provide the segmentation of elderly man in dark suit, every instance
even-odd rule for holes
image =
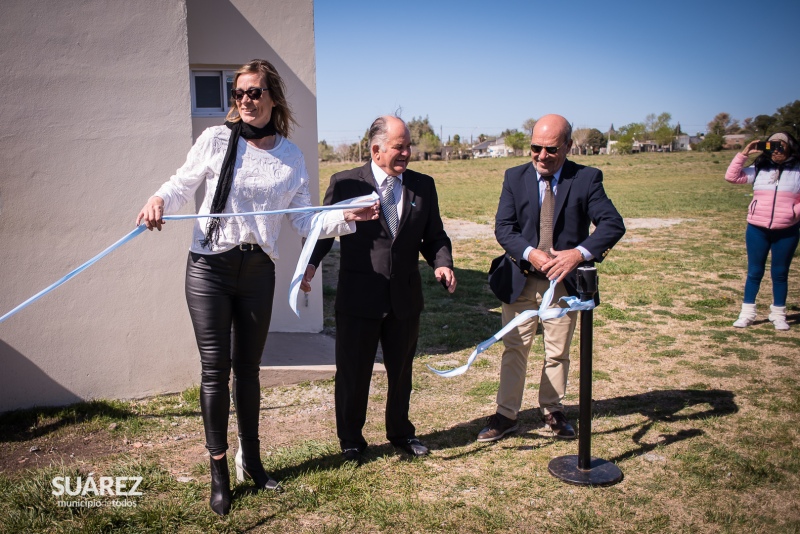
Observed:
[[[577,294],[575,268],[583,262],[601,261],[625,233],[623,220],[604,191],[601,171],[566,160],[572,144],[570,123],[560,115],[546,115],[537,121],[532,133],[532,162],[506,170],[496,218],[495,236],[507,254],[493,262],[489,285],[502,302],[502,320],[505,325],[524,310],[538,309],[551,280],[557,280],[552,306],[558,306],[559,297]],[[558,439],[575,439],[575,431],[564,415],[563,399],[565,395],[569,368],[569,351],[578,312],[572,312],[563,317],[542,321],[545,355],[539,391],[539,403],[544,421]],[[534,317],[503,337],[505,348],[502,358],[496,413],[488,418],[486,427],[478,434],[478,441],[495,441],[518,429],[517,417],[522,401],[529,353],[539,318]],[[590,223],[597,227],[590,235]]]
[[[336,321],[336,357],[335,400],[337,431],[344,457],[359,462],[368,444],[363,436],[372,370],[378,344],[381,343],[388,382],[388,392],[385,417],[387,438],[395,446],[414,456],[425,456],[429,451],[416,436],[414,426],[409,419],[409,405],[412,386],[412,362],[415,354],[423,301],[421,278],[418,266],[420,253],[434,269],[435,277],[452,293],[456,287],[450,240],[443,228],[434,181],[431,177],[407,169],[411,146],[410,133],[404,122],[397,117],[385,116],[375,120],[369,130],[371,162],[361,167],[333,174],[324,199],[325,205],[376,192],[381,196],[381,216],[379,220],[357,223],[357,232],[340,238],[341,254],[335,311]],[[319,263],[331,248],[333,239],[319,241],[312,255],[302,287],[306,291]]]

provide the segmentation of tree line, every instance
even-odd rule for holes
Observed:
[[[581,154],[598,153],[600,149],[606,147],[609,140],[616,141],[614,150],[622,155],[633,151],[634,143],[648,141],[663,149],[669,150],[675,137],[686,133],[681,130],[680,123],[673,124],[671,113],[663,112],[659,114],[648,114],[644,121],[627,124],[615,130],[612,124],[606,134],[595,128],[573,128],[573,147]],[[748,136],[746,142],[756,138],[765,139],[775,132],[784,130],[791,132],[797,137],[800,129],[800,99],[779,108],[773,115],[759,115],[739,121],[726,112],[718,113],[707,125],[708,130],[705,134],[698,132],[696,137],[703,139],[692,146],[692,149],[710,151],[722,150],[725,144],[724,135],[733,134],[744,134]],[[419,116],[407,121],[412,143],[421,159],[440,157],[443,147],[448,147],[449,158],[470,157],[470,143],[463,143],[458,133],[444,143],[431,125],[428,117]],[[323,140],[318,143],[320,161],[365,161],[369,160],[368,129],[359,141],[351,144],[343,143],[333,147]],[[521,154],[528,146],[536,120],[530,117],[522,123],[522,129],[505,129],[498,137],[504,138],[506,146]],[[477,138],[480,143],[492,137],[482,133]]]
[[[439,158],[443,147],[448,147],[448,156],[456,159],[471,157],[471,144],[463,141],[458,133],[444,141],[437,135],[427,116],[413,118],[407,122],[411,137],[412,145],[416,147],[417,155],[420,159]],[[367,129],[360,141],[351,144],[343,143],[333,147],[323,140],[318,143],[320,161],[365,161],[369,160]],[[515,128],[502,131],[498,136],[492,136],[482,133],[477,136],[478,143],[497,138],[504,138],[506,145],[520,155],[528,146],[536,120],[530,117],[522,123],[522,131]],[[595,128],[578,128],[572,132],[576,146],[582,146],[582,153],[590,153],[606,146],[607,140],[604,134]]]
[[[708,131],[698,149],[713,151],[722,149],[724,145],[724,135],[741,134],[747,135],[743,145],[754,139],[766,140],[770,135],[779,131],[787,131],[797,137],[800,132],[800,99],[777,109],[773,115],[758,115],[754,117],[746,118],[741,121],[732,117],[729,113],[725,112],[718,113],[707,125]],[[735,149],[741,146],[734,146]]]
[[[412,144],[426,160],[434,154],[439,154],[442,146],[451,146],[457,149],[466,149],[467,145],[461,143],[460,136],[456,135],[445,144],[435,132],[427,116],[425,118],[415,117],[406,123],[410,131]],[[332,148],[324,139],[318,143],[320,161],[365,161],[369,159],[368,135],[368,128],[360,140],[351,144],[344,143]]]

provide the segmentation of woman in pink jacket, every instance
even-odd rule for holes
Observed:
[[[724,178],[731,183],[753,184],[754,192],[747,219],[746,242],[748,269],[741,312],[733,327],[744,328],[752,324],[756,317],[756,298],[764,273],[768,254],[772,252],[771,273],[773,288],[773,303],[770,307],[769,319],[777,330],[788,330],[789,326],[786,320],[786,303],[789,268],[800,238],[800,165],[797,139],[787,132],[779,132],[769,137],[768,146],[755,160],[751,166],[743,167],[751,153],[758,152],[757,140],[750,143],[733,158]]]

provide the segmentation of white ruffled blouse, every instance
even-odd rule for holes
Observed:
[[[311,206],[308,175],[302,153],[295,144],[278,134],[274,148],[267,150],[258,149],[240,137],[235,162],[234,179],[224,212],[237,213],[276,210]],[[188,154],[186,161],[167,182],[162,185],[155,194],[164,200],[164,215],[174,214],[193,198],[198,186],[205,184],[205,196],[198,214],[209,214],[231,132],[225,125],[209,127],[201,134]],[[278,258],[277,242],[283,215],[259,215],[222,218],[218,243],[203,249],[200,244],[204,238],[208,218],[195,219],[190,251],[201,254],[219,254],[243,243],[257,243],[274,260]],[[335,210],[320,213],[324,220],[320,239],[355,232],[355,223],[344,221],[343,211]],[[314,212],[288,214],[292,226],[302,236],[307,236],[311,226]]]

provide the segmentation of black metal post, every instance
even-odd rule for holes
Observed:
[[[581,315],[580,356],[580,380],[579,393],[580,397],[579,428],[579,448],[578,455],[569,455],[556,458],[549,463],[548,470],[554,476],[570,484],[599,486],[612,485],[621,481],[624,475],[616,465],[603,459],[591,457],[592,382],[593,324],[593,310],[582,310]],[[582,301],[591,300],[597,292],[597,272],[595,267],[578,267],[578,292]]]
[[[592,379],[593,329],[593,310],[582,310],[580,314],[580,324],[581,328],[580,341],[580,373],[579,396],[579,432],[578,468],[583,470],[590,469],[591,435],[592,401]],[[586,296],[581,292],[580,297],[582,301],[594,298],[594,293]]]

